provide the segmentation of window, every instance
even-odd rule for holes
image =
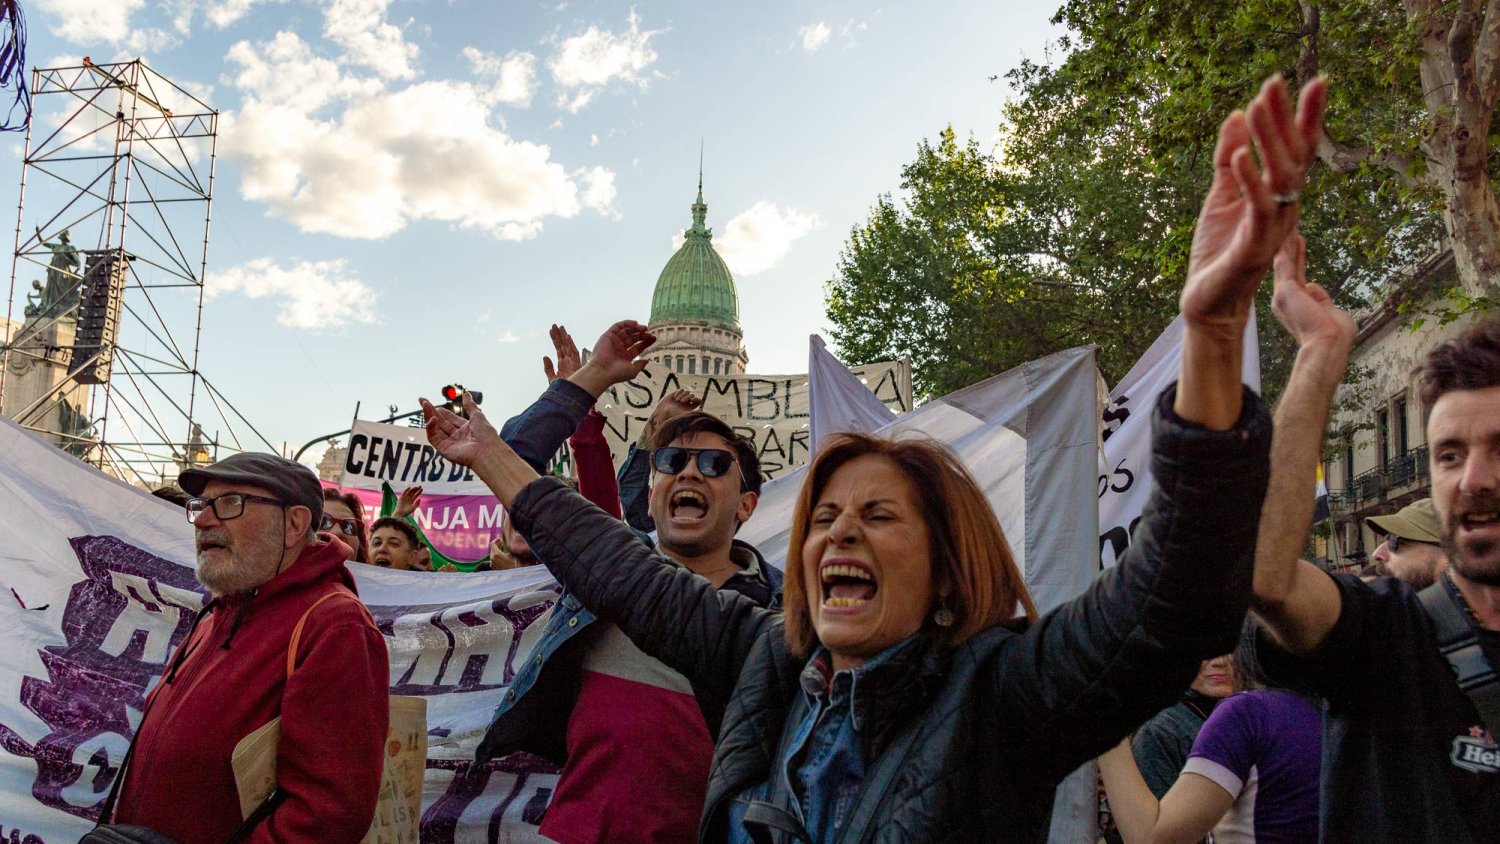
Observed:
[[[1396,454],[1403,455],[1410,449],[1409,441],[1409,430],[1407,408],[1407,401],[1405,396],[1399,396],[1394,403],[1394,408],[1396,443]]]
[[[1343,490],[1346,493],[1352,492],[1354,485],[1354,444],[1352,434],[1346,432],[1343,436],[1342,466]]]
[[[1376,446],[1376,465],[1383,469],[1386,465],[1389,457],[1390,435],[1390,421],[1388,408],[1383,408],[1376,412],[1375,420]]]
[[[688,364],[688,374],[696,374],[696,367],[697,359],[694,357],[690,357],[687,362]]]
[[[680,374],[686,372],[686,366],[685,357],[679,354],[676,359],[676,371]]]

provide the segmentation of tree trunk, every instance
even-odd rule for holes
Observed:
[[[1496,100],[1486,71],[1500,56],[1493,55],[1499,46],[1493,36],[1487,37],[1477,1],[1447,5],[1427,0],[1405,0],[1408,17],[1417,26],[1423,54],[1419,67],[1431,128],[1421,144],[1434,182],[1442,189],[1445,201],[1445,221],[1461,283],[1471,295],[1494,295],[1500,291],[1500,206],[1488,173],[1488,138]]]
[[[1464,178],[1459,170],[1450,175],[1444,173],[1443,186],[1446,200],[1445,217],[1460,281],[1470,294],[1494,297],[1500,294],[1500,205],[1487,172],[1481,168],[1476,175]]]

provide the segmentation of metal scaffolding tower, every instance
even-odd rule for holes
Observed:
[[[139,60],[97,64],[85,58],[80,65],[33,70],[33,119],[28,123],[6,321],[0,334],[0,412],[87,461],[127,481],[151,484],[171,480],[186,466],[215,460],[220,446],[241,450],[236,428],[255,430],[199,372],[199,352],[219,113]],[[205,436],[200,403],[213,406],[215,435]],[[17,282],[32,279],[19,319],[16,313]]]

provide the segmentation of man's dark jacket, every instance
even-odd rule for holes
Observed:
[[[1247,389],[1241,418],[1232,430],[1214,433],[1179,420],[1170,410],[1176,390],[1169,390],[1158,405],[1153,463],[1156,487],[1127,554],[1080,596],[1022,630],[990,628],[953,649],[926,647],[863,712],[866,770],[862,795],[839,841],[1039,841],[1045,835],[1055,786],[1068,773],[1108,748],[1181,694],[1197,673],[1200,661],[1232,650],[1249,602],[1255,537],[1267,476],[1271,423],[1263,403]],[[657,559],[629,530],[553,479],[541,478],[524,488],[511,506],[518,527],[563,585],[601,618],[616,624],[644,651],[730,702],[717,742],[700,839],[725,841],[728,805],[770,777],[786,730],[805,709],[797,676],[806,662],[789,651],[780,616],[736,595],[719,592],[690,573]],[[762,817],[790,814],[785,793],[779,805],[750,809]],[[795,841],[778,828],[757,840]]]

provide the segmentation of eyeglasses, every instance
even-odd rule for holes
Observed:
[[[1404,545],[1417,544],[1432,545],[1436,543],[1425,542],[1420,540],[1409,539],[1393,534],[1388,533],[1384,535],[1384,540],[1390,552],[1398,554]]]
[[[246,502],[255,501],[271,504],[282,507],[288,506],[285,502],[267,497],[244,493],[227,493],[210,499],[198,497],[190,498],[185,507],[187,520],[192,524],[205,511],[211,509],[218,520],[225,521],[237,518],[243,514]]]
[[[685,470],[690,460],[696,455],[697,470],[705,477],[710,478],[724,476],[736,463],[734,455],[728,451],[717,449],[694,449],[672,446],[666,446],[657,449],[651,453],[652,465],[656,471],[666,474],[677,474]]]
[[[357,519],[353,518],[336,519],[325,513],[320,522],[319,531],[332,532],[336,525],[341,533],[347,536],[358,536],[360,525]]]

